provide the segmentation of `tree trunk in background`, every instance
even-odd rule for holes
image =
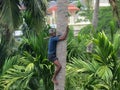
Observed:
[[[119,16],[118,23],[120,29],[120,0],[117,0],[118,14]]]
[[[98,22],[98,18],[99,8],[99,0],[95,0],[95,3],[93,16],[92,23],[94,31],[90,33],[93,35],[96,31],[97,26]],[[87,52],[90,52],[91,53],[93,48],[93,44],[90,42],[87,47]]]
[[[2,29],[4,30],[0,33],[1,35],[0,39],[1,37],[0,47],[0,52],[1,50],[0,57],[0,68],[2,68],[4,64],[5,60],[7,57],[8,56],[11,54],[11,50],[12,50],[10,46],[12,34],[11,34],[9,29],[7,25],[4,25],[0,24],[1,26],[0,27],[4,28]]]
[[[120,0],[109,0],[109,2],[112,7],[113,13],[113,17],[114,15],[117,19],[117,22],[120,29]]]
[[[61,62],[62,68],[60,72],[57,77],[58,82],[59,84],[58,85],[54,85],[54,90],[64,90],[65,86],[65,76],[66,62],[66,40],[64,41],[62,41],[58,43],[57,48],[57,54],[60,64]],[[58,5],[57,14],[57,33],[60,32],[62,34],[64,34],[64,32],[66,29],[68,22],[68,16],[67,18],[68,14],[68,7],[67,9],[68,4],[68,0],[57,0],[57,7]]]
[[[93,15],[92,24],[95,30],[96,30],[96,29],[98,22],[98,18],[99,6],[99,0],[96,0],[95,5],[94,11]]]

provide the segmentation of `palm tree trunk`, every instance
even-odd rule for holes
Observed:
[[[65,84],[65,75],[66,61],[66,41],[62,41],[58,43],[57,50],[57,55],[59,59],[60,64],[61,62],[62,68],[60,72],[57,77],[58,82],[59,84],[58,85],[54,85],[54,90],[64,90]],[[58,9],[57,10],[57,34],[58,32],[62,34],[63,34],[66,29],[68,22],[68,16],[67,18],[68,14],[68,8],[67,10],[68,0],[57,0]]]
[[[95,3],[93,16],[92,23],[94,31],[95,32],[91,32],[92,36],[96,31],[96,30],[98,22],[98,18],[99,6],[99,0],[95,0]],[[87,52],[91,52],[90,53],[92,52],[93,44],[90,42],[87,47]]]
[[[96,29],[98,21],[98,17],[99,5],[99,0],[96,0],[95,5],[93,16],[92,22],[94,29]]]

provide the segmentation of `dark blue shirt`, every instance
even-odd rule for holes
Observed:
[[[53,36],[49,38],[48,49],[48,54],[56,54],[56,47],[57,43],[59,40],[59,36]]]

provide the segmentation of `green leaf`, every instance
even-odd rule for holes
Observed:
[[[29,64],[28,64],[25,70],[25,72],[29,72],[33,71],[34,67],[34,65],[35,64],[31,63]]]
[[[19,9],[17,5],[19,4],[19,0],[3,0],[2,3],[3,6],[2,9],[0,16],[1,18],[0,22],[9,26],[10,30],[13,30],[19,25],[20,21],[20,13]]]
[[[108,83],[110,83],[113,77],[113,73],[112,73],[111,69],[106,66],[103,66],[99,67],[99,68],[96,73],[100,78],[104,80]]]

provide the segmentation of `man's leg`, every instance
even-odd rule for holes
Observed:
[[[62,67],[58,60],[56,60],[52,63],[54,63],[56,67],[56,70],[55,71],[52,79],[53,83],[57,85],[58,84],[58,80],[57,82],[56,77],[60,71]]]

